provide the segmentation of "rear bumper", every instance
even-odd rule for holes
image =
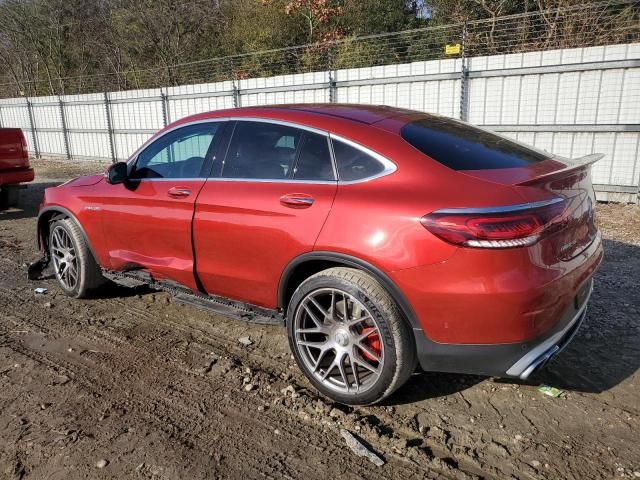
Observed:
[[[575,297],[565,309],[560,319],[552,329],[535,339],[521,343],[486,345],[450,344],[439,344],[431,341],[419,330],[415,331],[419,362],[424,370],[506,377],[517,377],[524,380],[540,368],[550,359],[564,349],[572,339],[585,318],[588,302],[593,289],[593,280],[589,279],[579,290]]]
[[[30,182],[34,180],[35,176],[33,168],[21,168],[23,169],[0,170],[0,187],[7,185],[19,184],[20,183]]]

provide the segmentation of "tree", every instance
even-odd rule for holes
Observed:
[[[307,26],[308,35],[307,42],[312,43],[321,40],[334,40],[340,37],[340,33],[335,26],[335,20],[341,14],[342,8],[337,2],[329,0],[290,0],[285,7],[285,13],[288,15],[299,15],[304,18]]]

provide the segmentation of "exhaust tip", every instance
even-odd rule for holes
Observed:
[[[559,352],[560,348],[557,344],[551,348],[541,355],[535,360],[523,371],[519,377],[522,380],[526,380],[534,373],[542,368],[548,361],[554,355]]]

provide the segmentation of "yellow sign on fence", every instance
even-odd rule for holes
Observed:
[[[461,45],[458,43],[456,44],[449,44],[445,45],[445,54],[448,55],[455,55],[460,54],[461,49]]]

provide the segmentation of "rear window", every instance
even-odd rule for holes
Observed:
[[[363,151],[338,140],[333,139],[333,148],[340,181],[356,181],[376,176],[384,171],[385,166],[377,160]]]
[[[486,131],[454,120],[434,117],[407,123],[401,130],[401,135],[403,139],[429,157],[454,170],[478,170],[522,167],[548,159],[550,156],[527,147],[498,135]]]

